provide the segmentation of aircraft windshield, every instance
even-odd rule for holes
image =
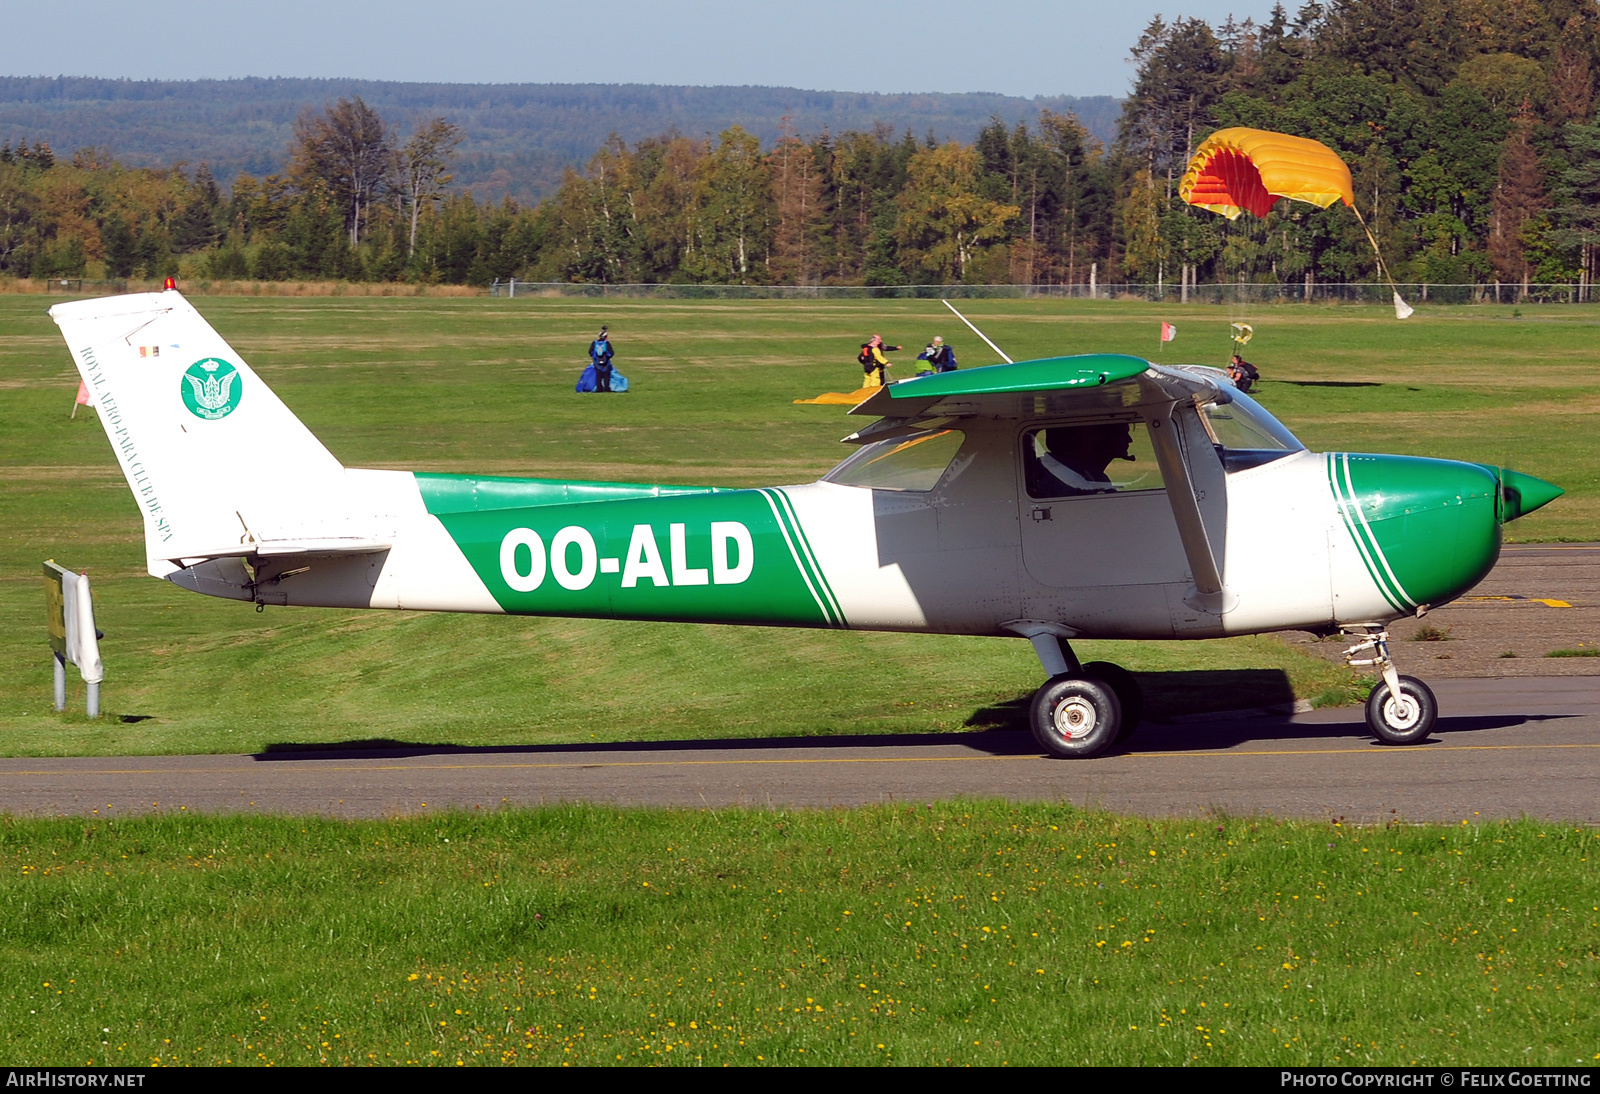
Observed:
[[[1305,446],[1268,412],[1246,394],[1230,391],[1228,401],[1208,404],[1203,407],[1203,419],[1227,471],[1231,472],[1255,467],[1303,450]]]
[[[934,488],[956,457],[964,440],[964,434],[957,430],[940,430],[865,445],[824,477],[824,481],[844,485],[886,490],[924,492]]]

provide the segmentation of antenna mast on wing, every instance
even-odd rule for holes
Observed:
[[[1007,355],[962,314],[947,300],[942,300],[942,303],[976,334],[1008,364],[1015,362]]]

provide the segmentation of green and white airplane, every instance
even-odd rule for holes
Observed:
[[[1437,718],[1436,700],[1423,682],[1396,673],[1385,624],[1458,598],[1487,574],[1498,557],[1502,525],[1559,497],[1561,489],[1515,470],[1407,456],[1312,452],[1216,368],[1162,366],[1122,354],[1069,356],[937,374],[887,385],[851,412],[875,419],[844,440],[857,450],[817,482],[785,488],[729,489],[346,469],[176,290],[60,303],[52,309],[143,515],[149,573],[196,592],[254,603],[867,629],[1020,637],[1032,642],[1047,678],[1031,705],[1036,740],[1054,757],[1094,757],[1134,731],[1143,705],[1135,678],[1112,663],[1079,663],[1071,638],[1190,639],[1294,629],[1357,635],[1350,662],[1378,668],[1366,718],[1378,738],[1397,745],[1425,739]]]

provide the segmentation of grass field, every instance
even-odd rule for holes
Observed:
[[[1258,820],[1134,821],[1059,807],[952,803],[799,813],[617,811],[596,806],[363,823],[248,817],[5,821],[0,835],[0,1045],[11,1064],[615,1064],[855,1064],[1592,1065],[1600,1056],[1600,905],[1595,864],[1600,833],[1532,823],[1374,828]]]
[[[740,628],[269,609],[202,598],[144,576],[139,518],[97,422],[67,417],[77,378],[42,297],[0,296],[0,754],[249,751],[274,745],[379,739],[467,744],[964,729],[1038,685],[1039,671],[1027,644],[1014,640],[770,631]],[[793,406],[792,399],[855,386],[854,347],[872,331],[912,347],[943,332],[969,367],[994,361],[935,301],[746,301],[197,298],[202,311],[346,465],[736,485],[811,481],[844,454],[836,440],[853,427],[836,407]],[[1242,309],[1060,301],[969,301],[966,310],[1015,358],[1094,350],[1154,353],[1157,320],[1172,319],[1181,330],[1166,359],[1221,363],[1232,318],[1256,324],[1252,356],[1268,377],[1261,398],[1314,448],[1415,453],[1510,464],[1565,486],[1569,495],[1509,529],[1518,538],[1600,538],[1600,465],[1587,423],[1600,399],[1590,355],[1600,323],[1588,310],[1552,307],[1424,309],[1406,324],[1379,308],[1288,305]],[[1333,702],[1359,694],[1350,675],[1267,637],[1214,643],[1085,644],[1084,654],[1117,660],[1142,673],[1157,715],[1245,706],[1294,694]],[[101,723],[51,712],[38,563],[50,556],[94,579],[109,665]],[[572,394],[584,347],[602,321],[610,324],[634,392],[606,399]],[[1240,692],[1212,669],[1246,669],[1274,686]]]

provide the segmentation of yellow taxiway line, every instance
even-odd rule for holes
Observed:
[[[869,764],[1041,760],[1045,755],[1030,753],[1000,756],[847,757],[688,760],[603,761],[526,763],[390,764],[367,766],[365,770],[378,771],[592,769],[596,768],[832,764]],[[1600,749],[1600,742],[1511,745],[1442,745],[1418,748],[1388,746],[1339,749],[1170,751],[1126,754],[1127,759],[1193,758],[1197,757],[1345,755],[1367,753],[1395,755],[1421,755],[1439,751],[1498,751],[1576,749]],[[0,771],[0,776],[184,774],[272,770],[255,763],[247,767],[201,768]],[[350,762],[334,760],[322,764]]]

